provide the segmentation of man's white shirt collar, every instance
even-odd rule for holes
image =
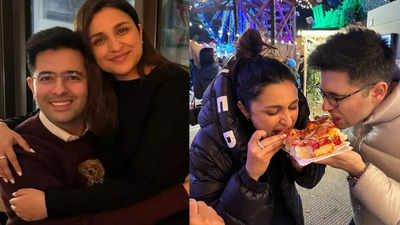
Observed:
[[[86,126],[86,128],[82,134],[81,136],[74,135],[69,133],[63,129],[57,126],[48,119],[42,111],[40,111],[39,114],[39,118],[43,125],[53,134],[59,138],[66,142],[69,142],[74,141],[78,139],[85,134],[88,130],[88,126]]]

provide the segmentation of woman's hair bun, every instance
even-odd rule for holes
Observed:
[[[260,33],[256,30],[251,28],[245,31],[238,40],[236,48],[237,48],[237,54],[235,54],[239,57],[252,58],[257,56],[261,54],[261,53],[267,45],[263,40]]]

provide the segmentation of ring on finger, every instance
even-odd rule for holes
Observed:
[[[260,141],[258,139],[257,144],[261,149],[264,149],[264,147]]]

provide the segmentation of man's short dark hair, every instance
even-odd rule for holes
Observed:
[[[380,81],[384,81],[389,84],[391,83],[396,65],[394,52],[389,47],[385,40],[383,40],[379,34],[372,30],[358,27],[348,27],[346,33],[338,33],[328,38],[326,42],[318,46],[311,54],[308,59],[308,65],[312,68],[324,71],[329,70],[343,72],[347,72],[350,80],[348,81],[352,84],[366,84]]]
[[[82,38],[80,34],[71,30],[67,28],[61,27],[56,27],[44,30],[43,30],[32,35],[28,41],[26,47],[27,61],[29,69],[32,74],[35,67],[36,59],[37,55],[41,52],[51,49],[56,50],[62,48],[66,48],[76,50],[80,52],[85,57],[86,52],[84,43]]]

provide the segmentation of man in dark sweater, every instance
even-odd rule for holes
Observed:
[[[40,109],[39,113],[19,125],[15,130],[20,133],[37,153],[31,153],[27,152],[16,146],[16,152],[25,175],[14,176],[15,180],[5,180],[1,184],[1,196],[6,208],[7,214],[9,218],[7,224],[22,224],[27,223],[18,217],[19,209],[10,200],[18,189],[27,187],[41,190],[58,187],[74,187],[93,184],[101,182],[104,175],[104,169],[98,160],[86,161],[94,157],[91,140],[93,135],[88,132],[85,116],[86,105],[88,98],[88,76],[85,61],[84,45],[79,34],[73,32],[65,28],[56,27],[35,34],[27,44],[28,60],[32,76],[27,78],[27,82]],[[0,156],[0,160],[5,160],[5,156]]]

